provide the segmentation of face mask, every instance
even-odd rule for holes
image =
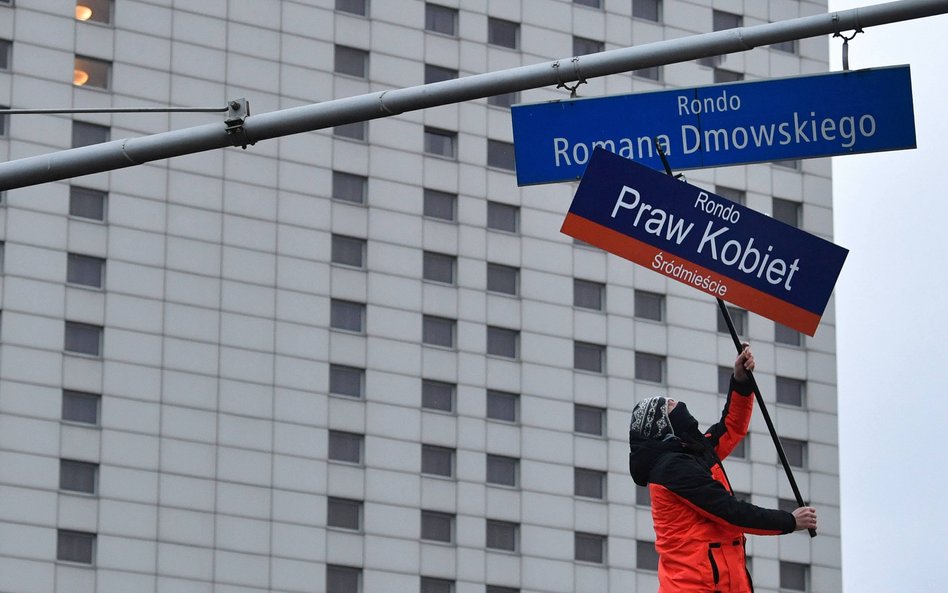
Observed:
[[[700,432],[697,421],[689,412],[686,404],[679,401],[672,411],[668,415],[670,422],[676,436],[687,439],[689,437],[700,436]]]

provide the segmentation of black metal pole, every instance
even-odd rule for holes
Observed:
[[[806,506],[781,443],[777,434],[768,410],[752,372],[747,370],[747,376],[751,383],[757,402],[775,446],[780,461],[784,469],[797,503],[798,507]],[[738,354],[743,351],[743,346],[737,333],[732,319],[723,299],[717,298],[717,303],[722,316],[726,324]],[[655,145],[667,174],[674,176],[666,156],[656,138]],[[815,529],[808,529],[811,538],[817,535]]]

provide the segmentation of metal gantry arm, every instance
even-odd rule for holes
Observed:
[[[119,140],[0,163],[0,191],[137,165],[148,162],[236,145],[247,146],[263,140],[400,114],[406,112],[536,88],[561,85],[579,80],[749,50],[756,47],[901,21],[948,13],[948,0],[901,0],[878,5],[696,35],[690,37],[613,50],[418,86],[384,91],[243,117],[236,137],[234,125],[220,122],[139,137]]]

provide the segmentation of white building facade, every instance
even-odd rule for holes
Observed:
[[[516,187],[509,104],[566,98],[568,91],[549,88],[449,106],[5,192],[0,221],[0,593],[91,592],[563,593],[656,591],[657,574],[648,496],[628,476],[628,419],[635,401],[655,394],[684,400],[704,425],[718,417],[734,348],[710,297],[558,233],[576,184]],[[706,32],[826,12],[826,0],[201,0],[0,0],[0,105],[17,108],[223,107],[230,98],[247,97],[255,113]],[[820,536],[750,537],[747,548],[758,593],[841,589],[834,316],[832,302],[815,337],[802,336],[757,315],[734,311],[740,332],[755,346],[757,377],[805,498],[820,511]],[[817,159],[691,171],[689,181],[826,238],[833,234],[830,160]],[[827,71],[828,39],[815,38],[735,55],[591,80],[576,92],[588,97]],[[8,115],[0,119],[0,158],[6,160],[223,120],[221,113]],[[796,506],[767,430],[757,412],[744,447],[725,463],[736,492],[761,507]]]

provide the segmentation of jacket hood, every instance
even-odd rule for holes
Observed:
[[[682,441],[673,435],[667,435],[663,440],[642,438],[630,432],[630,445],[629,464],[630,474],[636,484],[643,487],[648,485],[651,472],[660,457],[667,453],[682,452]]]

